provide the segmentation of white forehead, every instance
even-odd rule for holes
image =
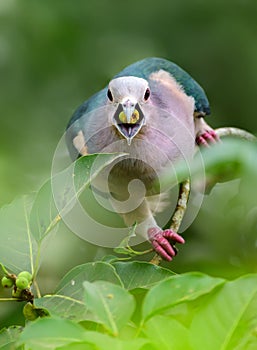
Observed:
[[[114,98],[118,100],[123,98],[125,96],[133,96],[141,98],[144,96],[145,92],[148,87],[148,82],[144,79],[136,77],[130,76],[126,76],[128,77],[121,77],[113,79],[109,84],[109,87],[114,97]]]

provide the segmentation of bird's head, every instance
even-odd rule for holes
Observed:
[[[130,76],[125,77],[114,78],[109,84],[107,92],[109,103],[113,105],[116,109],[111,121],[118,131],[127,141],[129,146],[132,140],[140,131],[143,125],[145,125],[145,117],[142,111],[142,106],[150,101],[150,89],[147,81],[141,78]]]

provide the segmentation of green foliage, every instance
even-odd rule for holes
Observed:
[[[41,298],[35,300],[36,307],[48,309],[51,314],[74,319],[80,321],[87,319],[92,319],[87,306],[84,302],[84,288],[83,284],[85,281],[92,282],[99,280],[103,280],[114,283],[118,285],[122,284],[119,277],[112,266],[106,263],[100,262],[96,262],[94,263],[89,263],[75,267],[63,278],[56,290],[54,295],[47,295]]]
[[[53,293],[42,295],[36,281],[41,258],[45,251],[44,242],[55,229],[57,225],[73,206],[76,198],[90,185],[90,177],[94,177],[113,161],[122,155],[103,154],[86,157],[77,160],[74,166],[68,168],[56,176],[52,181],[57,181],[61,190],[56,208],[56,200],[52,194],[50,181],[43,186],[36,195],[34,202],[32,197],[25,196],[2,208],[0,212],[0,221],[11,238],[7,234],[3,236],[0,244],[2,277],[4,282],[11,280],[13,287],[10,297],[0,299],[1,302],[18,300],[24,303],[23,314],[26,319],[25,328],[14,327],[4,328],[0,334],[0,349],[113,349],[136,349],[140,350],[179,349],[197,350],[206,348],[228,350],[236,349],[251,350],[257,346],[257,273],[245,274],[238,278],[231,280],[221,277],[216,277],[200,272],[191,272],[176,274],[170,270],[144,261],[125,261],[133,256],[142,256],[149,251],[138,252],[129,246],[130,239],[134,234],[133,230],[121,243],[117,251],[122,257],[111,255],[105,257],[100,261],[86,263],[73,267],[61,280]],[[255,182],[257,171],[255,162],[256,144],[232,141],[222,143],[227,155],[219,156],[221,146],[215,147],[202,154],[206,168],[206,174],[215,174],[215,180],[231,179],[236,176],[241,178],[241,186],[240,199],[249,210],[254,204],[254,200],[250,194]],[[191,172],[197,174],[198,164],[197,158]],[[98,167],[91,169],[96,157],[99,157]],[[74,180],[70,186],[70,179]],[[183,169],[177,171],[183,173]]]
[[[193,348],[204,348],[208,346],[209,349],[247,349],[254,345],[257,346],[256,319],[257,297],[257,274],[253,275],[246,275],[234,281],[227,282],[223,287],[220,293],[214,294],[211,300],[207,303],[205,303],[199,308],[198,313],[194,318],[191,325],[191,332],[190,336]],[[202,337],[196,337],[200,329]]]
[[[202,84],[211,102],[212,115],[210,121],[212,125],[235,125],[256,131],[256,98],[257,82],[256,17],[256,1],[216,1],[194,2],[187,0],[149,2],[132,0],[129,5],[137,11],[127,11],[127,3],[120,1],[95,2],[79,0],[75,4],[69,0],[58,1],[10,0],[0,2],[1,36],[0,44],[1,94],[1,154],[0,161],[1,203],[8,203],[18,194],[35,190],[49,175],[49,167],[57,142],[75,106],[105,85],[113,74],[134,61],[149,56],[161,56],[172,60],[186,69]],[[181,279],[185,300],[174,299],[170,290],[171,301],[162,301],[156,293],[156,303],[149,307],[149,299],[158,290],[164,298],[167,285],[176,285],[178,277],[164,269],[140,262],[121,263],[116,256],[105,258],[106,265],[98,263],[95,269],[91,264],[73,268],[61,281],[54,294],[34,299],[35,308],[27,307],[31,318],[31,311],[38,320],[24,324],[18,317],[19,311],[3,301],[12,299],[10,290],[1,289],[0,326],[21,323],[26,327],[4,327],[0,333],[0,349],[42,349],[54,347],[65,350],[118,349],[152,350],[161,349],[215,349],[256,350],[256,275],[247,275],[256,272],[256,235],[257,231],[256,208],[256,146],[236,142],[230,146],[226,144],[203,155],[208,167],[211,182],[228,180],[236,176],[242,180],[216,186],[205,200],[198,217],[185,234],[187,242],[171,265],[175,272],[198,270],[209,273],[198,280],[198,273],[182,274]],[[57,278],[55,259],[51,256],[52,238],[60,220],[52,196],[51,183],[47,182],[37,195],[21,197],[0,209],[0,261],[9,272],[3,271],[0,277],[26,270],[33,274],[33,292],[37,295],[37,280],[41,290],[55,277],[54,282],[73,266],[88,260],[80,240],[73,247],[69,236],[66,251],[63,251],[63,229],[58,233],[59,240],[52,253],[63,266]],[[103,280],[127,291],[137,302],[136,312],[116,337],[105,333],[107,327],[94,321],[98,316],[86,311],[84,281],[92,283]],[[199,281],[193,301],[187,284],[188,280]],[[42,257],[49,263],[39,278],[38,271]],[[134,254],[126,245],[118,248],[129,257]],[[52,317],[38,318],[47,314],[39,304],[48,306]],[[142,319],[141,311],[147,309],[150,316],[146,321]],[[208,275],[221,276],[220,283]],[[45,248],[45,237],[49,237],[50,244]],[[200,282],[209,280],[204,289]],[[241,274],[246,276],[232,280]]]
[[[16,348],[15,344],[20,335],[20,334],[22,331],[22,327],[14,326],[7,328],[3,328],[0,332],[0,349],[3,350],[10,350]]]
[[[142,289],[148,289],[150,288],[160,281],[174,274],[173,272],[167,269],[161,268],[158,266],[150,264],[143,262],[134,261],[132,262],[114,262],[111,264],[115,267],[116,271],[120,278],[125,288],[129,290]]]
[[[53,318],[43,318],[30,324],[22,333],[19,340],[20,342],[25,344],[32,349],[43,349],[49,347],[49,343],[53,349],[57,348],[60,346],[85,339],[84,335],[85,333],[83,328],[79,325],[74,323],[69,320]]]
[[[84,282],[85,294],[85,303],[92,314],[96,315],[97,318],[96,321],[104,325],[111,335],[118,336],[120,329],[125,326],[130,319],[134,311],[135,307],[135,301],[132,295],[131,295],[123,288],[119,286],[103,281],[97,281],[93,283],[88,282]]]
[[[143,306],[142,312],[142,316],[144,320],[146,320],[155,314],[161,313],[175,305],[188,301],[195,300],[200,296],[209,293],[220,284],[224,283],[224,280],[217,278],[211,278],[207,276],[200,273],[190,273],[186,274],[174,276],[163,282],[151,289],[147,296]]]
[[[0,209],[0,220],[3,233],[1,236],[0,249],[1,263],[8,269],[15,273],[25,270],[30,270],[34,274],[39,267],[40,259],[40,249],[43,239],[54,229],[61,219],[73,206],[78,196],[89,186],[90,182],[103,168],[122,155],[116,154],[101,154],[81,158],[62,172],[42,186],[33,202],[33,196],[25,196],[17,199],[9,205],[5,206]],[[61,186],[58,198],[58,211],[56,207],[51,184],[52,182],[57,183]],[[97,159],[97,166],[91,171],[91,165]]]
[[[145,294],[139,305],[143,312],[139,314],[139,322],[135,323],[133,314],[136,301],[135,296],[128,290],[117,284],[102,280],[91,282],[85,281],[81,274],[81,282],[84,287],[84,299],[80,304],[88,308],[96,323],[100,323],[104,328],[99,327],[92,331],[90,322],[78,322],[78,320],[71,320],[67,313],[65,317],[51,316],[40,318],[30,323],[22,330],[14,328],[3,330],[0,336],[0,344],[6,345],[15,341],[19,345],[24,345],[31,349],[60,349],[64,348],[79,349],[83,347],[90,349],[127,349],[131,348],[142,349],[146,345],[154,349],[189,349],[194,350],[207,348],[228,350],[237,349],[253,349],[257,344],[257,317],[256,313],[257,301],[257,274],[244,276],[233,281],[228,281],[215,278],[202,274],[193,272],[185,274],[171,276],[159,282]],[[86,272],[88,267],[84,266]]]
[[[30,219],[30,224],[31,230],[35,239],[39,244],[59,222],[63,216],[69,212],[74,205],[78,197],[90,184],[90,183],[97,175],[102,170],[116,159],[122,156],[122,154],[102,154],[100,155],[95,154],[85,157],[81,157],[67,168],[53,177],[44,184],[37,194],[35,201],[31,210]],[[97,161],[97,166],[91,167]]]
[[[28,270],[33,271],[33,262],[37,253],[36,243],[33,237],[28,223],[29,219],[29,215],[33,201],[33,196],[24,196],[15,200],[10,204],[5,206],[0,209],[1,235],[0,246],[0,251],[1,263],[8,269],[14,273],[20,272],[23,270]]]
[[[183,350],[187,349],[188,350],[192,349],[189,342],[189,335],[190,333],[188,328],[174,318],[168,316],[162,315],[156,315],[147,321],[144,327],[144,334],[150,341],[153,345],[155,349],[160,349],[167,350],[174,349]]]

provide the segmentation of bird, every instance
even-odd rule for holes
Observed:
[[[162,211],[165,206],[165,193],[156,192],[156,182],[165,171],[173,166],[181,159],[192,159],[197,146],[208,146],[218,142],[218,137],[214,130],[208,125],[204,118],[210,114],[210,107],[208,99],[204,90],[186,71],[173,62],[163,58],[155,57],[149,57],[127,66],[110,80],[108,85],[85,101],[76,109],[71,118],[66,129],[66,142],[72,160],[94,153],[113,153],[120,152],[126,154],[125,158],[116,163],[112,168],[108,177],[109,190],[113,197],[113,205],[129,228],[137,223],[137,232],[150,242],[154,251],[164,260],[171,261],[177,253],[176,243],[185,244],[184,238],[172,229],[164,229],[157,223],[155,216],[158,211]],[[132,197],[130,185],[134,188]]]

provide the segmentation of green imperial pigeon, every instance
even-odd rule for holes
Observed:
[[[146,58],[127,67],[111,79],[108,86],[95,94],[81,105],[75,112],[68,125],[66,135],[67,145],[72,159],[94,153],[112,153],[121,152],[128,154],[113,166],[108,177],[108,187],[113,199],[115,209],[123,218],[126,225],[130,227],[137,223],[137,232],[150,241],[155,251],[165,260],[171,261],[176,254],[175,243],[184,243],[184,239],[178,234],[170,229],[163,230],[157,223],[154,217],[156,213],[162,211],[164,207],[164,193],[156,193],[156,182],[163,173],[181,159],[188,160],[192,159],[196,144],[206,146],[218,141],[218,137],[212,128],[205,122],[204,117],[210,114],[209,102],[203,89],[191,76],[173,62],[160,58]],[[130,200],[132,186],[134,190],[134,200]],[[137,187],[138,182],[144,185],[144,192],[141,187]]]

